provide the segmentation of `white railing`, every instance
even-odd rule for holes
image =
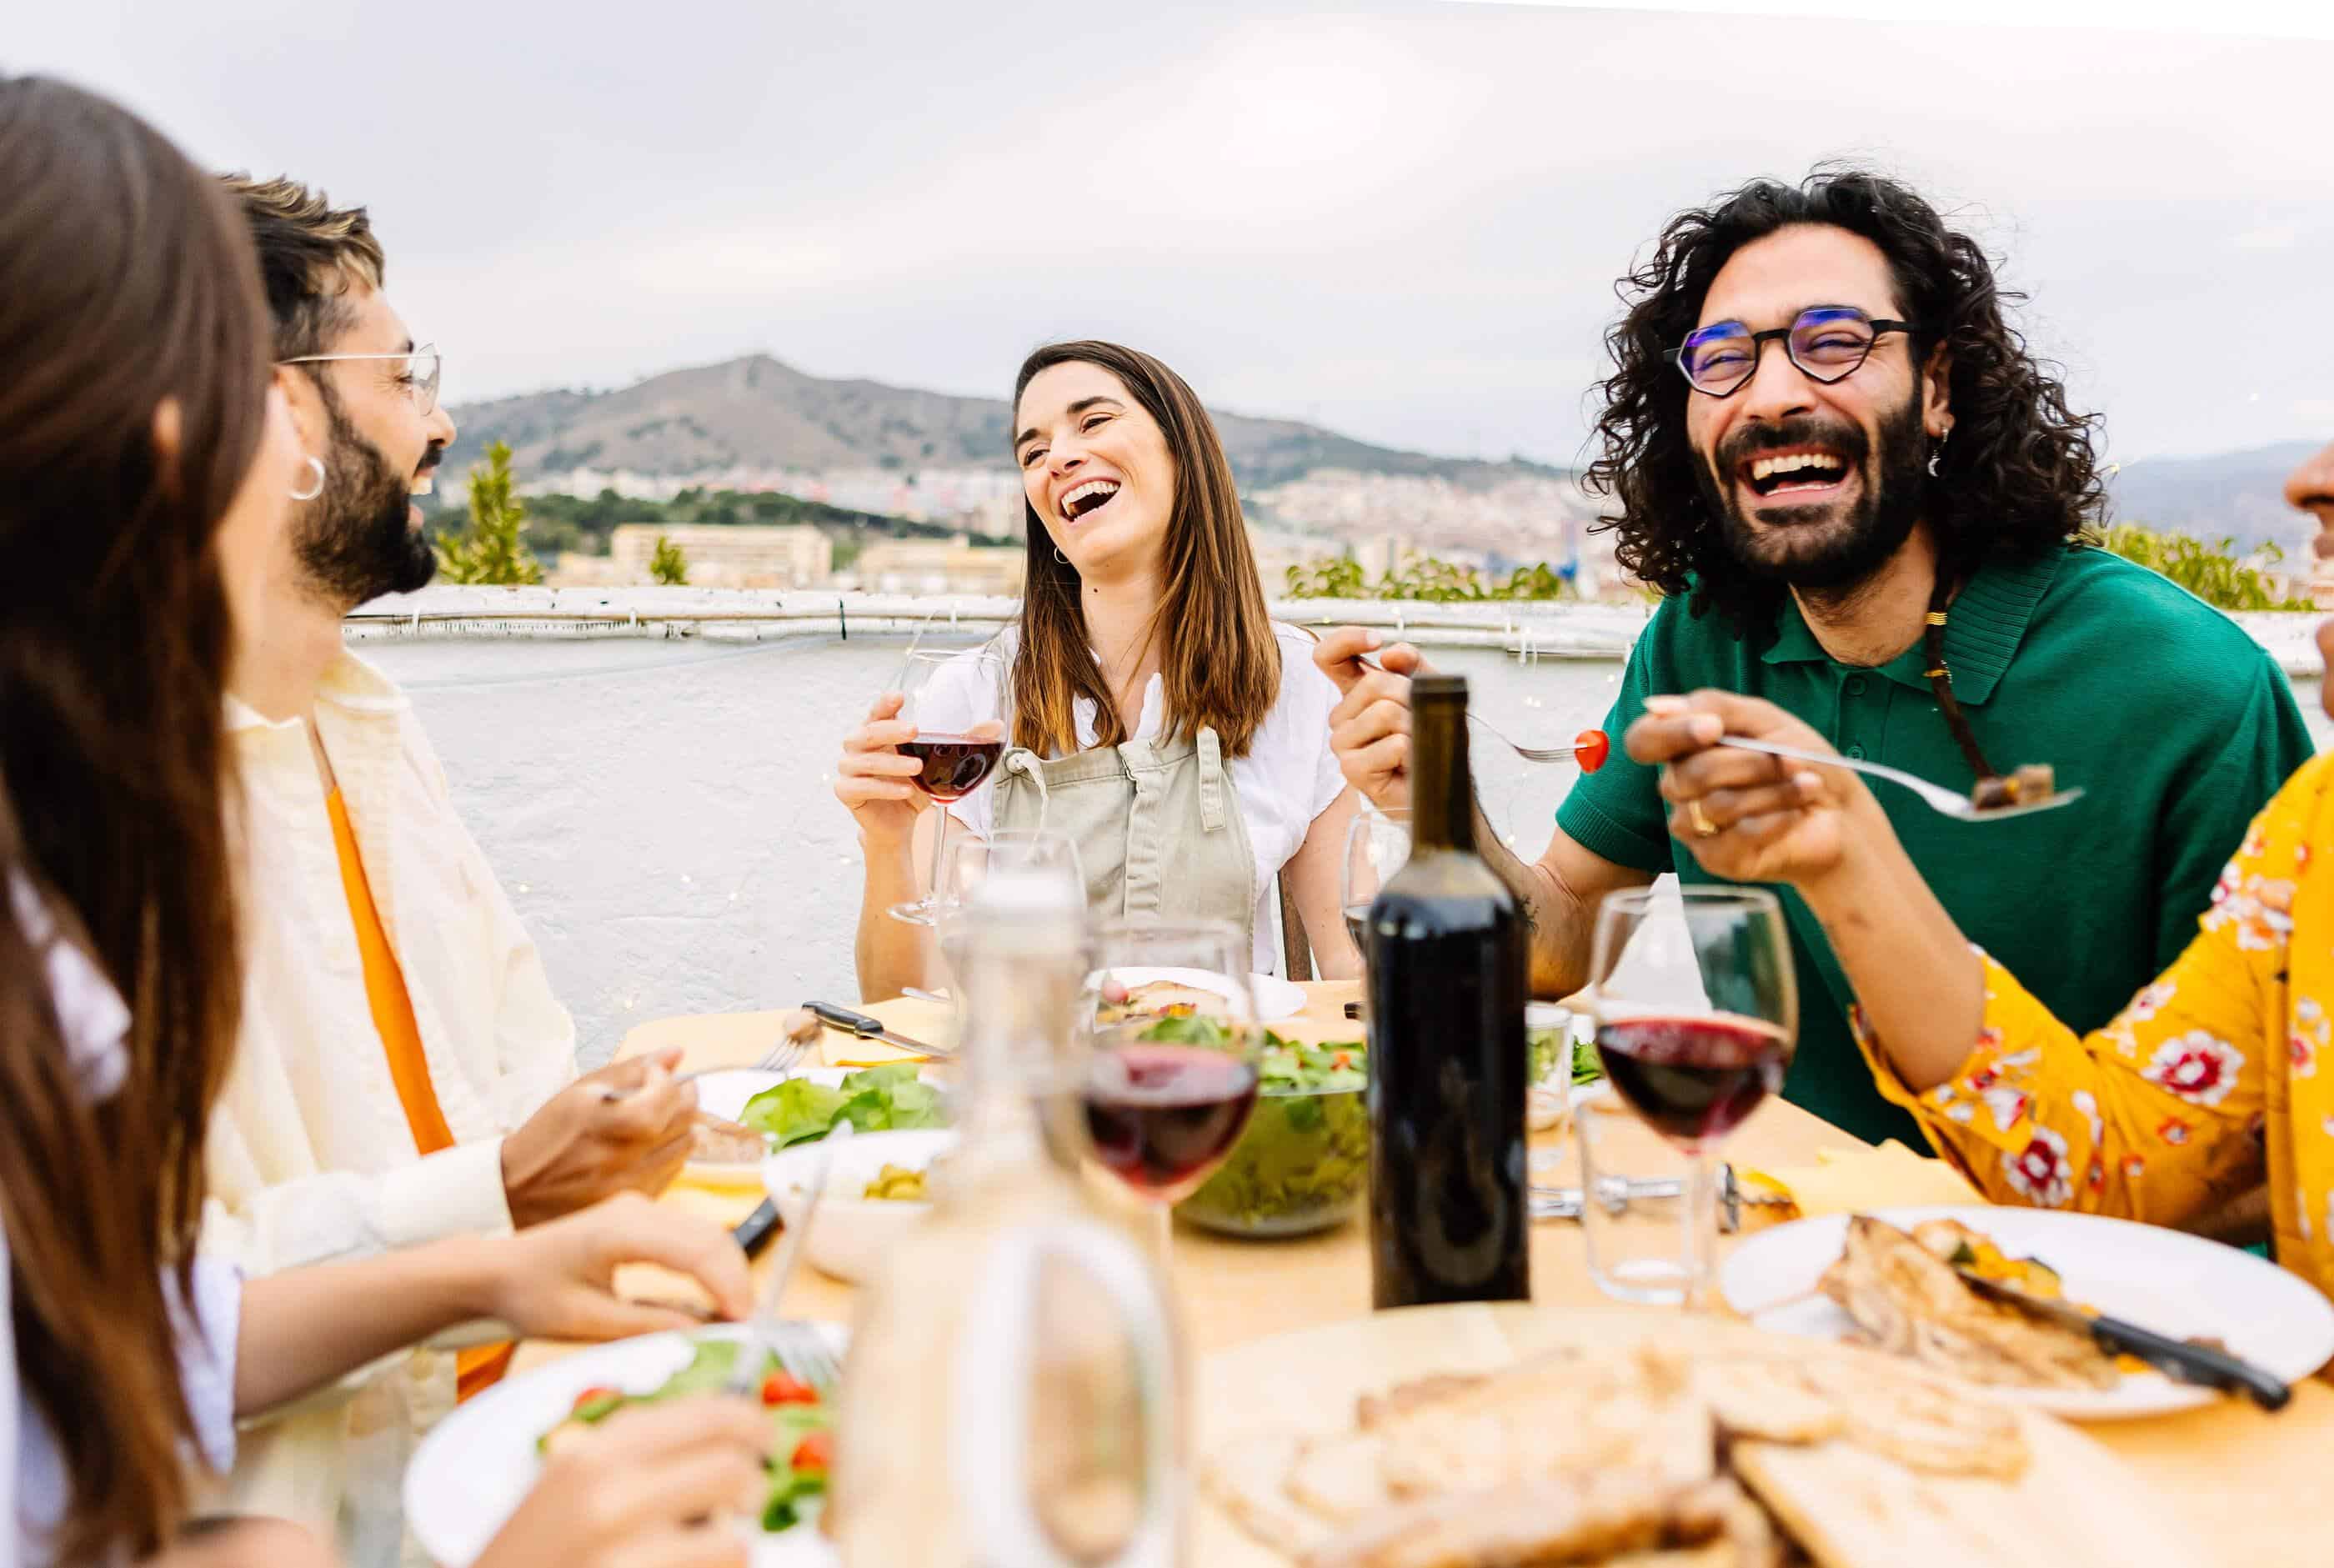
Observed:
[[[900,637],[931,629],[986,632],[1010,622],[1018,601],[1002,596],[886,594],[815,590],[736,590],[679,588],[485,588],[440,585],[367,604],[346,620],[349,639],[639,637],[749,643],[804,635]],[[1651,606],[1518,601],[1442,602],[1367,600],[1281,599],[1270,604],[1275,618],[1310,628],[1355,624],[1387,630],[1427,647],[1493,647],[1528,658],[1624,659],[1650,617]],[[2321,672],[2314,635],[2323,618],[2310,611],[2240,613],[2230,617],[2267,649],[2289,676],[2312,678]]]

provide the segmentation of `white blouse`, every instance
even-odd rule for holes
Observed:
[[[0,1568],[29,1568],[52,1562],[51,1539],[71,1497],[70,1481],[43,1420],[19,1382],[10,1304],[11,1274],[5,1230],[0,1230]],[[14,918],[33,947],[44,949],[46,975],[72,1070],[84,1096],[100,1101],[116,1092],[127,1070],[126,1034],[130,1017],[118,993],[79,948],[56,937],[53,921],[28,880],[12,872],[8,889]],[[235,1457],[234,1383],[242,1286],[242,1274],[231,1265],[198,1258],[191,1314],[171,1294],[179,1326],[181,1376],[205,1460],[220,1471],[231,1468]]]
[[[1346,786],[1329,740],[1328,716],[1341,697],[1336,685],[1312,662],[1312,640],[1297,628],[1275,623],[1282,666],[1280,688],[1247,755],[1228,764],[1255,864],[1254,965],[1259,973],[1278,973],[1279,967],[1278,927],[1268,919],[1271,890],[1282,869],[1301,847],[1314,821],[1334,803]],[[1006,693],[979,678],[977,649],[940,670],[919,698],[919,727],[950,734],[999,718]],[[1148,683],[1134,739],[1156,740],[1163,730],[1163,678],[1155,673]],[[986,786],[954,805],[955,819],[985,838],[993,822],[992,792]],[[1091,699],[1078,698],[1074,707],[1079,747],[1089,750],[1097,745],[1096,707]],[[992,644],[1010,657],[1018,634],[1008,630]]]

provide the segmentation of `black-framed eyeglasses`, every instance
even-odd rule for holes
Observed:
[[[1727,397],[1752,380],[1766,343],[1780,339],[1793,365],[1811,380],[1827,384],[1841,381],[1862,366],[1880,334],[1913,331],[1907,322],[1871,318],[1857,307],[1819,306],[1802,311],[1790,326],[1754,332],[1740,321],[1720,322],[1696,330],[1673,354],[1673,361],[1694,390],[1715,398]]]
[[[407,361],[397,374],[409,391],[419,412],[425,418],[436,409],[442,366],[441,356],[434,344],[425,344],[411,351],[383,353],[343,353],[299,356],[277,361],[281,365],[345,361]]]

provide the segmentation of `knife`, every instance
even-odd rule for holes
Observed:
[[[766,1198],[750,1215],[733,1230],[733,1236],[748,1258],[757,1257],[779,1230],[779,1217],[773,1200]]]
[[[1598,1182],[1598,1199],[1608,1212],[1618,1215],[1637,1200],[1681,1198],[1684,1191],[1683,1178],[1634,1178],[1606,1177]],[[1742,1206],[1784,1206],[1793,1202],[1789,1197],[1742,1185],[1730,1164],[1719,1166],[1717,1177],[1721,1229],[1730,1235],[1739,1230]],[[1533,1218],[1578,1219],[1587,1206],[1582,1188],[1534,1185],[1529,1189],[1529,1215]]]
[[[2265,1411],[2282,1409],[2291,1398],[2290,1387],[2273,1374],[2219,1350],[2189,1341],[2177,1340],[2107,1314],[2091,1316],[2065,1303],[2037,1296],[2007,1283],[1985,1278],[1967,1267],[1956,1265],[1956,1273],[1979,1294],[2011,1305],[2033,1316],[2088,1335],[2107,1352],[2132,1354],[2181,1380],[2246,1394]]]
[[[863,1039],[873,1039],[903,1051],[946,1061],[956,1055],[954,1050],[931,1045],[892,1031],[878,1018],[831,1003],[814,1001],[804,1005],[826,1024]]]

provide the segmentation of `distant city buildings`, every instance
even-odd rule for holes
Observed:
[[[738,470],[680,476],[585,468],[545,476],[524,487],[528,493],[600,494],[664,502],[689,489],[783,494],[852,511],[938,524],[960,531],[954,540],[883,540],[871,544],[844,573],[834,573],[825,537],[811,527],[624,525],[616,530],[611,556],[564,555],[551,575],[561,585],[618,585],[650,582],[648,562],[660,532],[674,540],[688,558],[691,585],[768,587],[844,586],[886,592],[1018,593],[1022,581],[1025,504],[1019,476],[1002,469],[932,469],[910,472],[873,468],[816,473]],[[1638,591],[1614,559],[1612,535],[1591,531],[1596,505],[1570,478],[1525,475],[1475,487],[1438,477],[1326,470],[1248,495],[1251,542],[1268,593],[1283,592],[1290,568],[1350,556],[1372,582],[1416,556],[1436,558],[1492,577],[1542,563],[1566,574],[1583,599],[1633,601]]]
[[[844,509],[955,527],[986,538],[1019,540],[1025,522],[1023,488],[1017,474],[993,469],[926,469],[911,472],[876,468],[820,472],[735,468],[679,476],[614,469],[579,468],[538,476],[518,486],[523,495],[555,494],[593,497],[607,490],[625,498],[666,503],[687,490],[786,495]]]
[[[882,540],[867,545],[837,583],[873,592],[940,595],[1014,596],[1022,590],[1026,568],[1026,552],[1022,547],[976,546],[964,535],[950,540]]]
[[[660,540],[668,540],[683,553],[690,587],[794,589],[825,585],[832,578],[833,543],[824,532],[810,526],[621,524],[612,532],[610,553],[604,557],[565,551],[545,578],[553,587],[641,586],[654,581],[650,565]]]

